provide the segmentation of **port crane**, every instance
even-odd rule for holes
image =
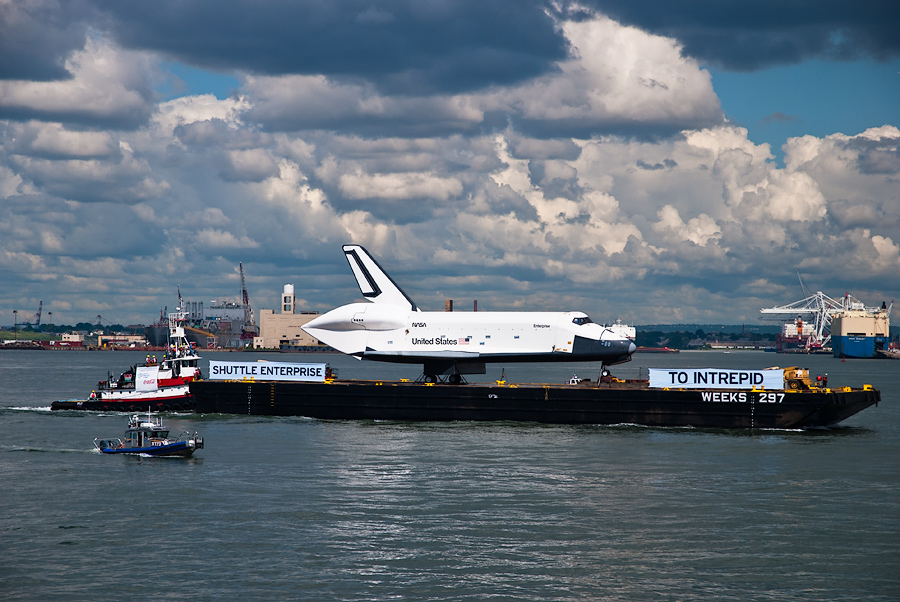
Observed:
[[[96,327],[101,329],[107,326],[112,326],[111,322],[105,318],[102,317],[102,315],[98,314],[91,323],[92,325],[96,325]]]
[[[782,322],[797,318],[809,324],[813,324],[813,332],[806,341],[806,348],[827,346],[831,337],[830,328],[833,315],[844,308],[841,301],[837,301],[818,290],[817,292],[797,301],[785,305],[760,309],[763,319],[776,320]]]
[[[868,308],[848,293],[838,300],[832,298],[819,291],[811,294],[797,269],[797,275],[805,298],[785,305],[759,309],[763,319],[776,320],[784,323],[796,318],[798,322],[798,335],[802,336],[802,329],[800,323],[813,324],[813,331],[806,341],[806,349],[825,347],[831,342],[831,326],[833,317],[843,312],[851,310],[863,310],[871,314],[883,311],[890,315],[893,305],[893,300],[889,307],[885,304],[880,308]]]
[[[36,329],[40,326],[41,317],[42,313],[42,300],[40,300],[38,310],[32,317],[21,322],[18,322],[17,319],[14,319],[14,328],[30,326]],[[18,310],[14,310],[14,318],[17,318]]]
[[[795,318],[798,320],[798,335],[802,336],[802,322],[813,325],[813,331],[806,341],[806,349],[826,347],[831,339],[830,327],[833,315],[840,311],[844,308],[844,300],[838,301],[819,291],[812,294],[805,284],[799,271],[796,269],[797,275],[804,298],[785,305],[759,309],[763,319],[779,321],[783,323]]]
[[[251,339],[259,333],[258,327],[256,325],[246,286],[242,262],[239,262],[239,268],[241,284],[241,296],[244,313],[244,318],[241,339]]]

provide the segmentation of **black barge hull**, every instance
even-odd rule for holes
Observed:
[[[175,400],[129,401],[79,400],[67,400],[55,401],[51,403],[51,410],[57,411],[66,410],[113,412],[145,412],[149,409],[156,412],[194,411],[194,399],[189,397]]]
[[[194,381],[190,385],[195,412],[281,416],[301,416],[320,419],[423,421],[520,421],[563,424],[631,424],[662,427],[755,428],[794,429],[834,425],[880,401],[880,392],[868,386],[862,389],[822,389],[801,391],[671,390],[621,384],[582,386],[473,384],[455,385],[370,381],[336,381],[329,383],[234,381]]]

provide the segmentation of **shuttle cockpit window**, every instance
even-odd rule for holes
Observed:
[[[592,321],[589,317],[585,316],[586,317],[577,317],[573,319],[573,323],[577,325],[581,325],[588,324],[592,323]]]

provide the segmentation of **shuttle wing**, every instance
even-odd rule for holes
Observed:
[[[365,248],[359,245],[343,245],[343,250],[360,289],[364,297],[372,302],[404,306],[408,307],[413,311],[419,311],[418,307],[381,267]]]

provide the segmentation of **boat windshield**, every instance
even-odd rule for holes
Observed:
[[[151,433],[151,437],[154,438],[167,438],[169,432],[167,431],[152,431]]]
[[[573,319],[573,323],[577,325],[581,325],[588,324],[592,323],[592,321],[589,317],[585,316],[583,317],[577,317]]]

